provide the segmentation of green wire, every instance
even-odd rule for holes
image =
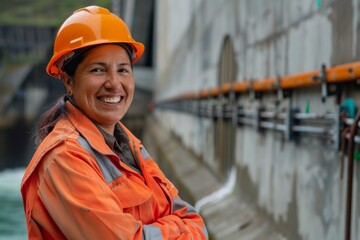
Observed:
[[[319,8],[321,7],[321,0],[316,0],[316,7]]]
[[[309,98],[306,102],[305,113],[310,113],[310,103]]]

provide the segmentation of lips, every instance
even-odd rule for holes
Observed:
[[[117,97],[99,97],[99,100],[104,101],[102,102],[113,104],[118,103],[124,98],[120,96],[115,96]]]

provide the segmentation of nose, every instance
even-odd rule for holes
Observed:
[[[118,71],[110,70],[109,70],[106,77],[106,81],[104,85],[106,89],[113,90],[118,90],[122,88],[122,82],[120,77],[117,72]]]

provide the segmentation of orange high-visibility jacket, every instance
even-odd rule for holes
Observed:
[[[142,175],[121,161],[108,146],[96,126],[68,101],[66,105],[69,119],[61,119],[50,134],[45,138],[36,151],[24,174],[21,186],[29,240],[38,239],[104,239],[108,240],[115,239],[129,240],[133,239],[150,240],[173,239],[207,239],[207,231],[201,216],[187,203],[179,198],[177,189],[173,185],[165,176],[138,140],[123,126],[129,138],[130,147],[141,171]]]

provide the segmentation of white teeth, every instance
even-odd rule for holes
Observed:
[[[101,100],[107,103],[118,103],[121,99],[121,97],[102,97]]]

